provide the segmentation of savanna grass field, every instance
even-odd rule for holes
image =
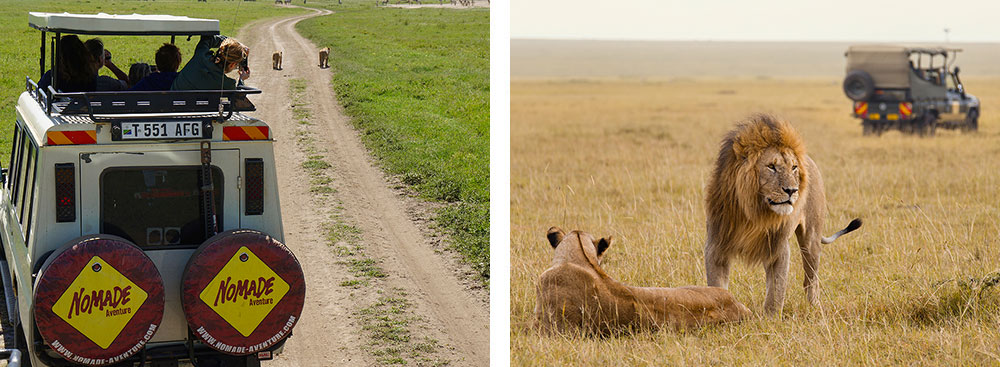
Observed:
[[[511,360],[513,365],[652,365],[1000,365],[1000,172],[1000,75],[962,74],[966,90],[981,98],[982,112],[978,134],[939,130],[936,137],[924,138],[891,132],[879,137],[862,136],[860,121],[850,116],[851,103],[842,93],[843,61],[842,48],[829,53],[839,65],[832,73],[803,76],[739,74],[738,56],[720,76],[676,77],[518,77],[518,45],[512,42],[511,130]],[[764,269],[735,263],[729,285],[735,298],[750,307],[754,315],[744,322],[680,331],[662,331],[603,338],[574,335],[544,336],[532,329],[536,278],[551,265],[553,251],[544,237],[549,226],[588,231],[596,237],[615,236],[602,265],[611,277],[629,285],[665,287],[704,285],[705,187],[723,136],[738,122],[759,111],[790,120],[804,139],[807,150],[822,172],[828,203],[824,235],[830,235],[858,216],[865,225],[824,248],[819,269],[822,307],[809,307],[802,286],[802,262],[793,238],[788,290],[782,316],[763,316]],[[665,69],[683,69],[686,65],[660,65]]]

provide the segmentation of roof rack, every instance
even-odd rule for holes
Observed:
[[[75,92],[70,93],[58,92],[50,85],[47,90],[41,90],[33,80],[26,78],[26,88],[50,117],[54,113],[65,115],[88,115],[92,121],[101,121],[147,119],[151,117],[174,119],[204,119],[206,114],[215,114],[223,121],[230,119],[234,112],[256,111],[255,105],[248,100],[247,95],[262,93],[259,89],[247,87],[231,90],[187,90],[153,91]]]

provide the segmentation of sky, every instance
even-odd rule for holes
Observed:
[[[855,0],[823,1],[791,0],[510,0],[510,36],[517,39],[683,40],[748,41],[837,41],[912,42],[1000,42],[1000,0],[913,0],[909,1]]]

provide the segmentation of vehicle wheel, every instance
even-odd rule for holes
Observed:
[[[220,233],[208,239],[191,255],[181,280],[181,303],[189,327],[207,345],[227,355],[249,355],[271,347],[290,335],[292,329],[299,319],[304,304],[305,282],[300,264],[290,250],[278,240],[260,231],[241,229]]]
[[[906,134],[908,135],[913,133],[916,128],[916,126],[920,124],[920,120],[913,120],[909,121],[901,121],[896,124],[897,128],[902,134]]]
[[[973,109],[969,111],[966,117],[965,125],[963,127],[963,132],[976,132],[978,129],[978,109]]]
[[[919,119],[913,122],[913,131],[922,138],[927,135],[929,128],[930,121],[928,119],[928,115],[924,115]]]
[[[867,119],[862,121],[863,132],[863,136],[869,136],[875,133],[876,129],[874,125],[873,121]]]
[[[860,70],[853,70],[846,75],[843,84],[843,89],[848,98],[855,101],[864,101],[869,99],[874,93],[874,82],[872,78],[867,72]]]
[[[122,237],[100,234],[80,237],[68,242],[50,255],[40,269],[33,290],[33,315],[38,332],[49,347],[60,352],[63,357],[77,364],[92,365],[108,365],[109,361],[124,360],[138,352],[153,336],[161,323],[164,307],[163,281],[154,263],[141,249]]]

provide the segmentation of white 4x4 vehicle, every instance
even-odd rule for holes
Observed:
[[[18,99],[10,163],[3,171],[0,195],[0,239],[5,261],[0,264],[10,321],[14,327],[22,365],[142,365],[255,366],[279,352],[301,314],[305,292],[304,276],[297,260],[284,245],[271,137],[266,123],[242,113],[255,110],[246,95],[261,93],[255,89],[191,91],[61,93],[57,84],[42,90],[28,77],[25,90]],[[46,50],[57,56],[57,40],[64,34],[158,36],[212,36],[220,33],[217,20],[169,16],[29,13],[29,26],[41,31],[40,72],[46,72]]]

